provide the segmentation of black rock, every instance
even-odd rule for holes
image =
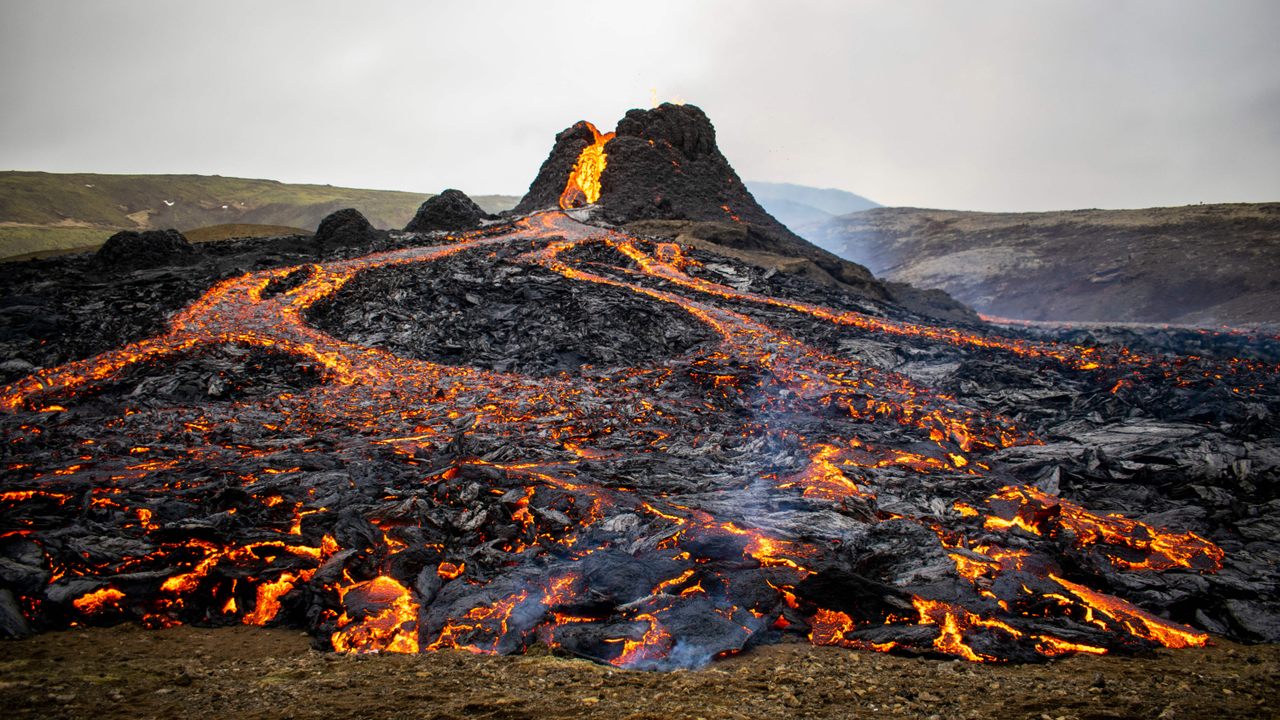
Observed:
[[[602,287],[585,294],[580,285],[541,268],[513,274],[506,262],[515,253],[501,250],[495,260],[482,256],[447,267],[431,264],[398,268],[358,278],[331,300],[317,305],[307,316],[316,326],[347,341],[375,344],[399,355],[448,364],[545,375],[577,370],[583,363],[605,366],[622,362],[657,361],[682,354],[714,338],[686,313],[674,308],[647,303],[624,289]],[[416,320],[411,328],[404,322],[409,316]]]
[[[321,249],[362,245],[377,238],[377,231],[357,209],[347,208],[331,213],[322,220],[313,238],[313,243]]]
[[[759,206],[716,146],[714,127],[704,113],[695,106],[665,104],[651,110],[630,110],[618,124],[615,138],[607,145],[608,163],[601,177],[601,204],[608,219],[617,222],[656,218],[672,218],[714,221],[735,220],[788,239],[800,240]]]
[[[516,214],[524,214],[551,207],[556,207],[570,175],[582,150],[593,143],[595,137],[589,122],[579,121],[572,126],[557,134],[553,147],[547,159],[540,168],[538,173],[529,190],[514,209]]]
[[[22,612],[16,599],[11,591],[6,588],[0,588],[0,637],[13,638],[24,638],[32,634],[30,626]]]
[[[606,219],[618,223],[647,219],[675,219],[736,222],[749,225],[792,243],[806,244],[760,207],[717,147],[714,127],[702,110],[692,105],[667,104],[648,110],[631,109],[617,125],[615,136],[605,144],[607,163],[601,175],[600,206]],[[556,206],[581,151],[594,141],[590,124],[581,121],[557,135],[554,147],[516,211],[522,213]]]
[[[94,255],[94,264],[100,268],[123,269],[140,269],[187,263],[194,258],[196,251],[182,233],[175,229],[148,231],[121,231],[111,236]]]
[[[606,165],[600,176],[601,193],[597,205],[604,219],[617,225],[649,220],[682,220],[732,224],[740,227],[747,246],[734,242],[730,247],[812,260],[824,271],[860,295],[880,300],[889,299],[889,292],[862,266],[845,261],[797,236],[765,211],[756,201],[717,146],[714,127],[701,108],[667,103],[650,110],[631,109],[619,122],[614,137],[605,143]],[[595,140],[591,125],[581,121],[557,135],[553,149],[515,211],[520,214],[557,206],[580,153]]]
[[[447,189],[440,194],[425,201],[419,208],[413,219],[406,225],[405,230],[409,232],[422,232],[467,230],[476,228],[490,216],[464,193],[455,189]]]

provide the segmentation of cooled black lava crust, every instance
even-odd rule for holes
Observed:
[[[519,253],[519,247],[469,252],[457,261],[395,267],[362,274],[327,301],[315,305],[307,317],[317,327],[342,340],[364,346],[379,347],[400,356],[446,364],[538,375],[577,371],[582,365],[611,366],[652,363],[679,356],[717,339],[711,331],[685,311],[626,290],[574,281],[541,267],[501,261]],[[620,264],[618,256],[605,247],[586,250],[612,265]]]

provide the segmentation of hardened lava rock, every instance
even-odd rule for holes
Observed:
[[[845,295],[719,257],[605,231],[554,213],[492,233],[250,273],[225,273],[162,334],[0,387],[6,466],[13,481],[0,492],[0,632],[14,636],[77,624],[274,624],[309,628],[320,647],[350,652],[446,649],[513,654],[538,645],[632,669],[690,667],[760,644],[793,638],[817,644],[988,661],[1030,661],[1075,652],[1119,654],[1205,644],[1210,631],[1243,641],[1280,638],[1274,539],[1278,533],[1275,368],[1258,362],[1155,356],[881,320],[839,303]],[[91,328],[81,296],[53,295],[51,301]],[[267,258],[239,254],[238,266]]]
[[[196,250],[180,231],[174,229],[144,231],[121,231],[111,236],[95,254],[93,263],[102,269],[123,270],[140,269],[187,263],[195,257]]]
[[[359,211],[353,208],[347,208],[331,213],[322,220],[313,238],[313,243],[321,250],[361,245],[374,241],[378,236],[378,232]]]
[[[533,212],[545,208],[556,207],[570,175],[582,151],[593,143],[594,137],[590,124],[585,121],[580,121],[557,134],[551,152],[543,164],[528,191],[514,209],[514,213],[521,214]]]
[[[493,256],[466,257],[452,263],[413,265],[363,275],[310,312],[308,320],[336,337],[361,345],[377,345],[398,355],[459,366],[472,366],[542,375],[578,371],[582,365],[623,366],[652,363],[682,354],[699,345],[713,342],[714,335],[680,309],[647,301],[634,293],[619,288],[585,286],[546,269],[511,262],[518,254],[514,249],[502,249]],[[596,251],[590,257],[607,258],[607,253]]]
[[[699,107],[666,103],[649,110],[632,109],[618,122],[614,137],[603,144],[607,162],[599,177],[600,197],[596,204],[604,220],[621,225],[646,220],[673,220],[730,223],[745,230],[730,248],[811,260],[857,295],[880,300],[891,298],[890,292],[862,266],[843,260],[799,237],[761,208],[717,146],[714,126]],[[593,143],[592,127],[583,120],[558,134],[551,152],[515,212],[525,213],[557,205],[581,152]]]
[[[455,189],[447,189],[440,194],[425,201],[405,228],[407,232],[455,231],[476,229],[489,215],[464,193]]]

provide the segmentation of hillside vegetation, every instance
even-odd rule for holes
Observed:
[[[276,237],[292,235],[309,235],[312,231],[287,226],[234,223],[208,226],[194,229],[184,232],[185,237],[192,243],[208,242],[236,238],[267,237]]]
[[[185,231],[216,225],[263,225],[314,230],[323,217],[338,208],[353,207],[361,211],[376,228],[402,228],[429,194],[336,187],[327,185],[288,184],[277,181],[193,175],[147,175],[59,174],[38,172],[0,171],[0,258],[65,249],[95,246],[120,229],[176,228]],[[495,212],[513,207],[518,198],[493,195],[473,197],[486,211]]]
[[[845,258],[865,265],[880,277],[921,287],[941,289],[985,314],[1028,320],[1181,323],[1203,325],[1280,324],[1280,203],[1203,205],[1133,210],[1087,210],[1027,213],[987,213],[905,208],[878,208],[796,228],[808,239]]]

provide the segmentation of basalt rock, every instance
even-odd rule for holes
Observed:
[[[445,243],[412,234],[348,249],[328,262],[272,242],[224,241],[201,247],[200,263],[166,272],[108,274],[84,283],[83,257],[54,258],[0,273],[0,356],[15,374],[43,367],[0,388],[6,483],[0,495],[0,637],[100,623],[272,625],[309,629],[319,647],[349,652],[442,650],[511,653],[542,646],[634,670],[698,666],[713,658],[784,640],[980,660],[1033,661],[1071,651],[1129,653],[1207,643],[1206,631],[1249,642],[1280,640],[1280,432],[1275,364],[1214,355],[1160,355],[1015,330],[1010,337],[923,325],[892,303],[866,315],[868,302],[806,273],[771,272],[691,243],[680,249],[552,215]],[[116,319],[164,318],[187,283],[205,295],[143,338],[134,322],[116,327],[121,343],[105,344]],[[719,248],[755,242],[749,233],[709,225],[686,230]],[[102,341],[75,349],[76,362],[41,353],[70,339]],[[1233,348],[1200,338],[1194,348]]]
[[[649,218],[678,218],[696,220],[733,220],[756,228],[783,241],[793,242],[800,240],[762,209],[755,201],[717,147],[714,126],[698,107],[665,104],[652,110],[631,110],[618,124],[616,137],[606,147],[610,162],[601,177],[602,189],[601,204],[606,218],[618,222]]]
[[[111,236],[95,254],[93,263],[100,268],[123,269],[142,269],[187,263],[197,252],[180,231],[173,229],[148,231],[121,231]]]
[[[585,121],[580,121],[557,134],[551,152],[539,171],[529,190],[513,210],[517,214],[524,214],[545,208],[556,207],[567,180],[581,152],[593,142],[593,135],[590,124]]]
[[[488,218],[488,214],[464,193],[455,189],[447,189],[440,194],[429,199],[422,204],[412,220],[406,225],[405,230],[411,232],[456,231],[473,229],[479,227],[482,221]]]
[[[331,213],[322,220],[313,238],[313,243],[321,250],[361,245],[371,241],[377,237],[378,232],[359,211],[353,208],[347,208]]]
[[[978,319],[969,309],[945,296],[930,296],[926,303],[916,294],[888,289],[861,265],[841,259],[796,235],[761,207],[718,148],[713,124],[698,106],[665,104],[650,110],[632,109],[619,121],[613,137],[605,142],[606,164],[599,177],[600,197],[596,204],[602,219],[617,224],[645,223],[640,232],[654,232],[654,221],[694,221],[705,234],[710,222],[720,227],[709,241],[732,250],[807,261],[813,266],[806,273],[831,278],[859,297],[898,303],[906,297],[908,309],[926,316],[974,323]],[[515,212],[522,214],[558,205],[581,153],[596,140],[592,125],[581,121],[558,134],[553,149]],[[688,227],[675,225],[667,228],[678,234]]]
[[[603,145],[608,161],[600,177],[601,193],[598,204],[605,219],[618,224],[644,219],[673,219],[707,221],[730,221],[747,226],[771,238],[775,246],[818,250],[785,228],[759,206],[716,145],[714,125],[697,106],[666,104],[650,110],[631,109],[619,122],[614,137]],[[595,139],[590,124],[581,121],[557,135],[556,142],[525,197],[515,209],[520,214],[556,205],[581,152]]]

